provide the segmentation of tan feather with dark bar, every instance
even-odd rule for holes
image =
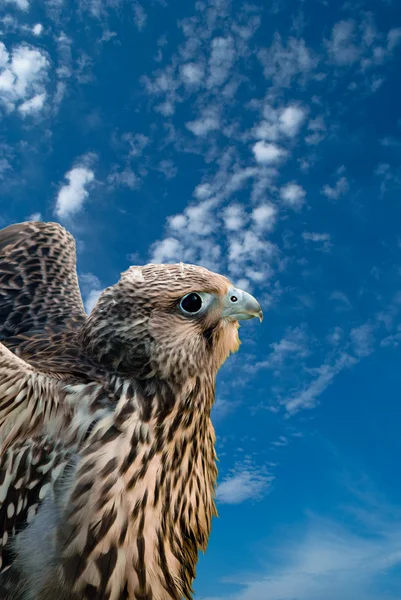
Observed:
[[[216,459],[214,430],[209,417],[214,400],[216,374],[228,355],[238,349],[238,320],[263,315],[255,298],[236,288],[224,277],[192,264],[131,266],[117,284],[105,290],[89,318],[85,315],[77,282],[74,239],[57,223],[22,223],[0,231],[0,497],[0,532],[3,572],[0,576],[0,598],[11,600],[95,600],[178,600],[191,597],[199,548],[205,551],[215,510]]]

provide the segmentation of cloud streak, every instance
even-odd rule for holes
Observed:
[[[223,582],[240,587],[239,591],[221,596],[211,596],[200,598],[204,600],[321,600],[381,600],[385,597],[391,600],[397,600],[399,594],[389,585],[385,594],[380,584],[385,576],[391,582],[391,572],[401,567],[401,523],[400,514],[388,514],[388,506],[379,505],[365,507],[356,513],[360,528],[348,527],[341,522],[323,519],[310,514],[304,529],[280,535],[280,540],[266,548],[263,561],[266,565],[264,569],[251,575],[236,575],[224,578]]]

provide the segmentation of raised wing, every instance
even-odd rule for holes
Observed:
[[[61,405],[57,385],[57,381],[47,375],[38,372],[0,343],[0,453],[3,454],[8,447],[17,440],[33,435],[42,429],[45,424],[56,418]]]
[[[59,429],[61,423],[68,423],[68,409],[63,404],[59,392],[57,380],[35,370],[0,343],[0,570],[8,567],[11,563],[10,543],[15,533],[20,532],[34,516],[41,502],[50,491],[69,460],[69,453],[62,440],[57,441],[51,434]]]
[[[56,223],[26,222],[10,226],[0,231],[0,341],[15,340],[10,345],[18,345],[17,338],[33,337],[44,332],[53,334],[66,328],[73,329],[87,320],[79,288],[76,270],[76,253],[74,239],[66,230]]]
[[[11,541],[35,516],[40,504],[55,488],[74,452],[76,441],[69,428],[74,410],[64,394],[70,382],[74,383],[74,373],[79,375],[77,387],[78,393],[83,381],[90,380],[91,367],[82,354],[75,334],[87,320],[77,281],[75,243],[71,235],[56,223],[27,222],[11,226],[0,232],[0,341],[0,399],[0,562],[7,573],[0,577],[0,598],[4,598],[6,580],[15,576],[16,564],[9,568],[13,561]],[[80,412],[76,426],[78,439],[88,425]],[[74,390],[71,395],[73,402],[80,402],[80,396]],[[87,415],[87,422],[96,417],[92,413]]]

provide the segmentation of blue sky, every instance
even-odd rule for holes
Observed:
[[[80,282],[88,311],[104,287],[113,283],[131,263],[193,261],[224,273],[259,298],[266,316],[262,325],[250,321],[241,328],[242,348],[221,370],[214,416],[219,457],[219,520],[215,520],[209,548],[199,563],[196,591],[199,600],[399,600],[401,583],[401,486],[400,481],[401,343],[401,111],[401,10],[397,0],[358,1],[284,0],[245,2],[234,0],[137,0],[0,0],[0,225],[31,219],[59,220],[77,236]]]

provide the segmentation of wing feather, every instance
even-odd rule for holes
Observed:
[[[47,422],[56,417],[58,411],[61,407],[57,380],[48,375],[35,370],[32,366],[14,354],[0,342],[0,447],[2,453],[14,440],[31,435],[46,426]]]
[[[39,372],[0,343],[0,570],[8,567],[12,562],[10,543],[15,533],[19,533],[34,516],[41,502],[54,485],[56,478],[67,464],[70,456],[62,441],[54,439],[50,432],[56,427],[57,420],[67,421],[66,407],[62,403],[58,387],[58,381],[50,376]]]
[[[33,337],[43,332],[56,333],[65,328],[73,329],[87,320],[81,297],[76,270],[76,252],[74,238],[62,227],[57,223],[25,222],[10,226],[0,231],[0,341],[6,341],[17,336]]]

